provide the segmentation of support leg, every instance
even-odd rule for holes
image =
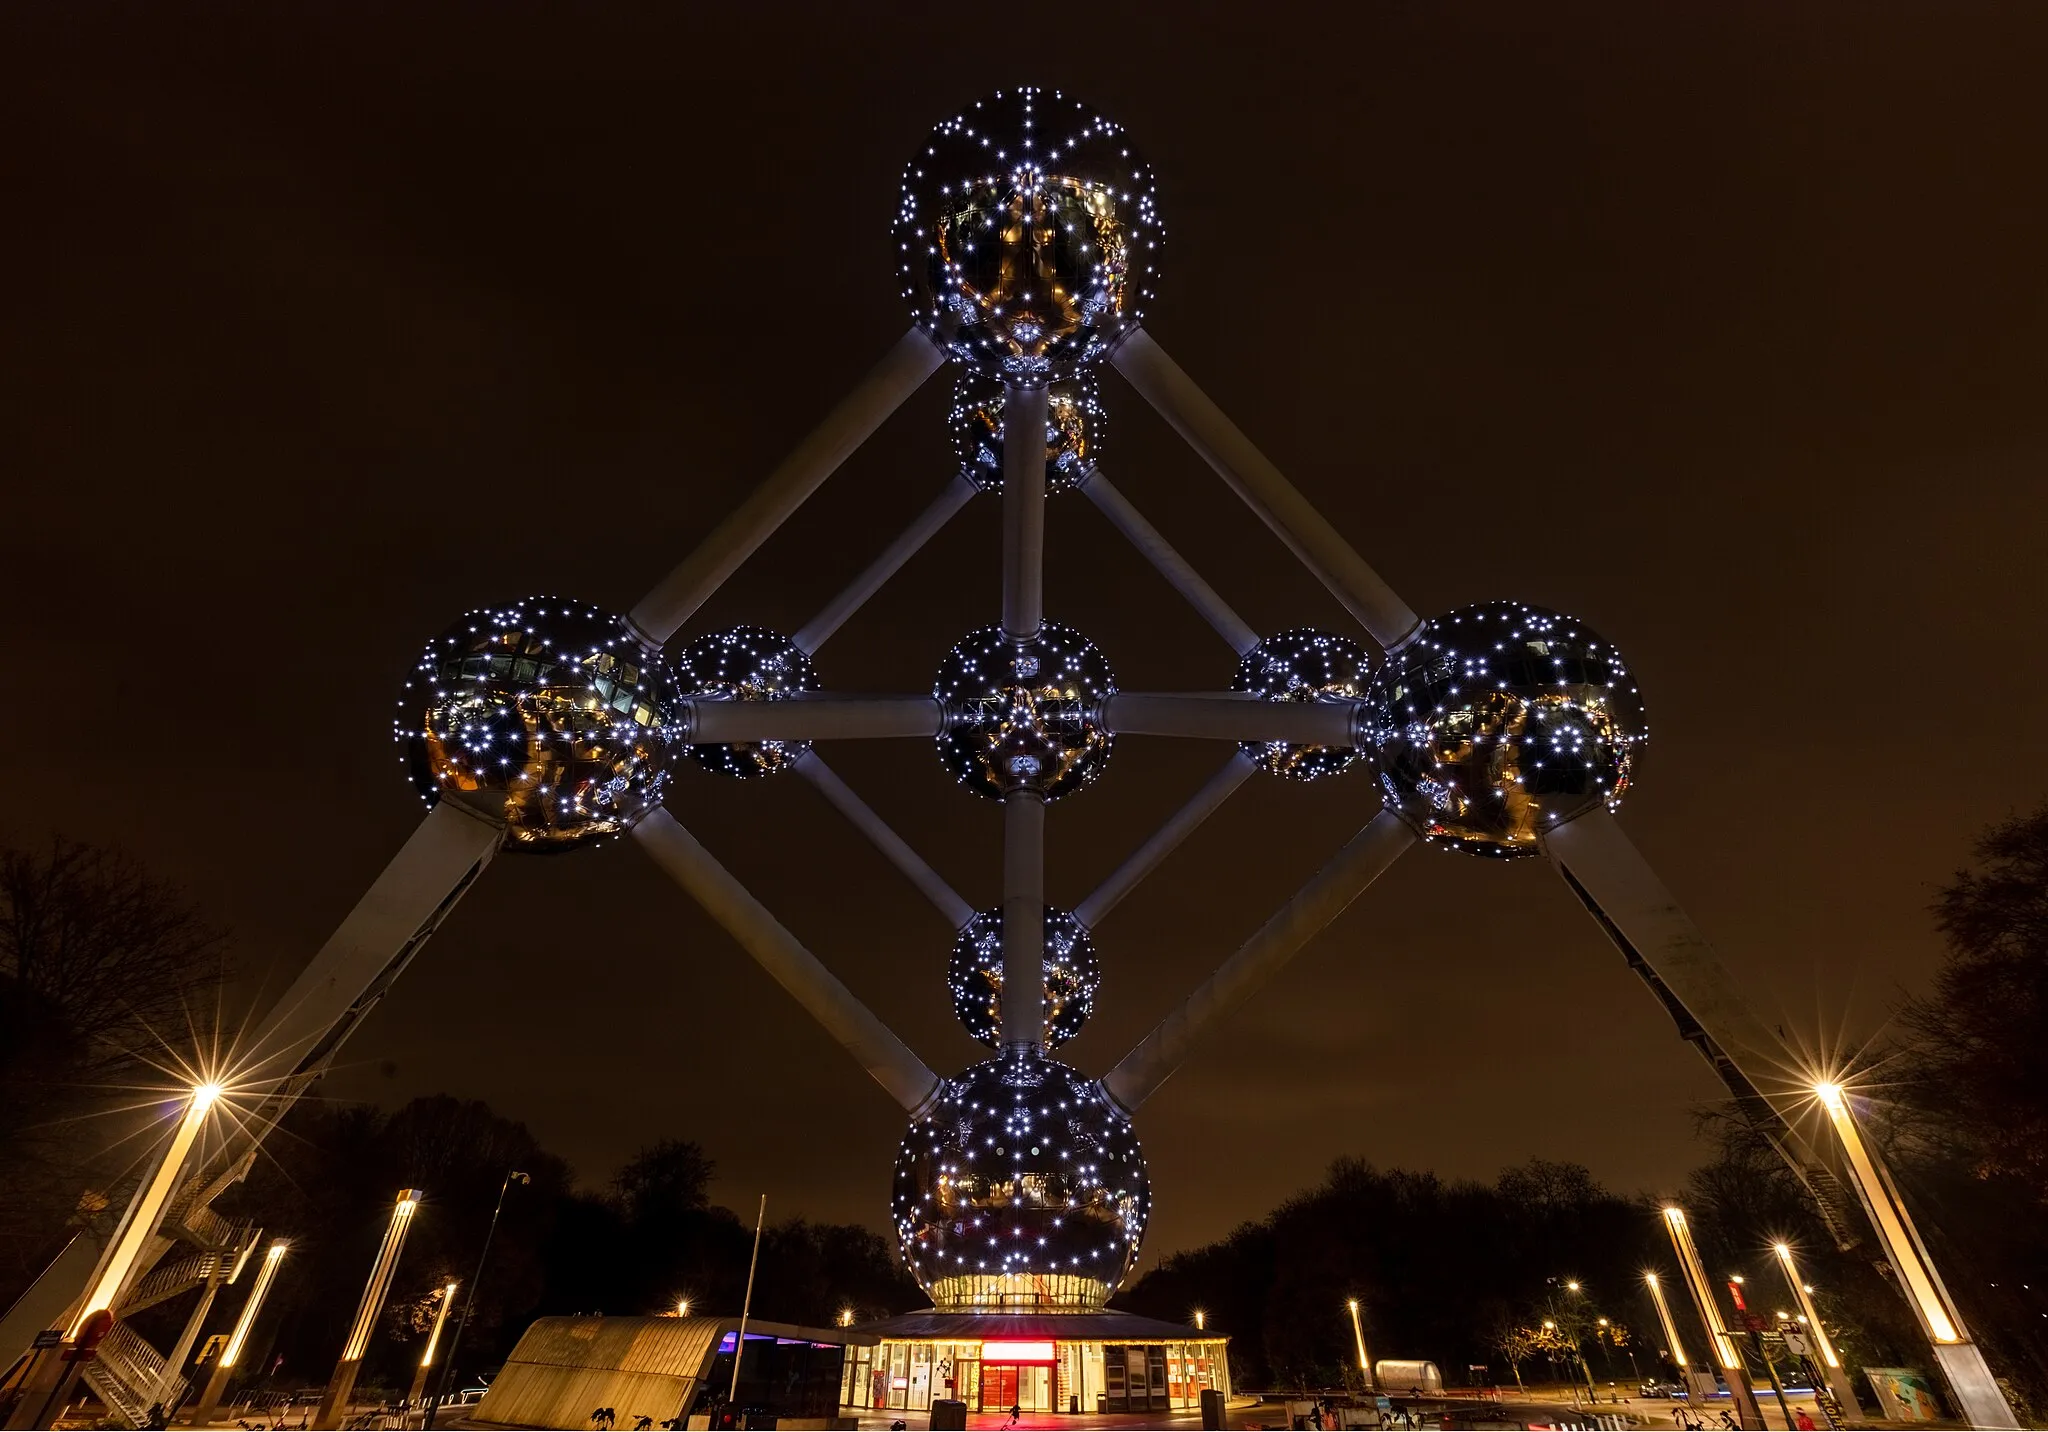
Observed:
[[[905,1109],[916,1111],[938,1090],[940,1081],[917,1056],[840,982],[674,818],[659,808],[633,826],[633,834],[661,868],[705,908],[763,968],[818,1020]]]
[[[1859,1241],[1840,1167],[1828,1147],[1812,1092],[1812,1076],[1744,1001],[1715,952],[1610,815],[1598,810],[1547,832],[1544,847],[1569,886],[1673,1018],[1681,1035],[1708,1061],[1750,1121],[1771,1140],[1813,1194],[1820,1213],[1845,1248]]]
[[[1103,1079],[1103,1087],[1125,1111],[1134,1111],[1164,1084],[1200,1039],[1253,995],[1306,944],[1350,904],[1414,842],[1414,834],[1393,813],[1382,811],[1173,1013],[1164,1020]]]

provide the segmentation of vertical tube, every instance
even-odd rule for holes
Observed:
[[[1376,1379],[1368,1357],[1362,1334],[1359,1299],[1350,1298],[1347,1303],[1354,1334],[1357,1356],[1364,1386],[1369,1391],[1376,1390]]]
[[[1044,1032],[1044,843],[1045,799],[1035,791],[1013,790],[1004,798],[1004,890],[1002,912],[1003,985],[1002,994],[1002,1039],[1007,1050],[1040,1046]]]
[[[112,1310],[132,1275],[143,1248],[154,1235],[165,1208],[178,1183],[185,1162],[206,1121],[206,1116],[222,1093],[218,1084],[197,1085],[190,1095],[185,1112],[154,1173],[130,1205],[116,1238],[111,1242],[67,1332],[67,1340],[75,1340],[88,1318],[101,1310]]]
[[[1760,1429],[1765,1425],[1748,1376],[1747,1368],[1723,1320],[1682,1210],[1672,1204],[1663,1210],[1664,1219],[1676,1253],[1709,1340],[1711,1351],[1729,1388],[1740,1427]]]
[[[1819,1369],[1847,1417],[1861,1418],[1861,1409],[1846,1368],[1825,1330],[1789,1245],[1779,1243],[1774,1249],[1804,1320],[1808,1336],[1821,1356]]]
[[[1027,386],[1005,383],[1003,409],[1003,628],[1014,638],[1025,639],[1035,635],[1043,624],[1043,559],[1045,475],[1045,433],[1049,392],[1044,385]]]
[[[414,1375],[407,1401],[415,1406],[420,1402],[430,1370],[434,1362],[439,1340],[458,1285],[454,1280],[445,1284],[430,1332],[429,1340]]]
[[[631,611],[629,623],[657,645],[665,643],[751,554],[940,366],[944,354],[919,330],[913,327],[769,476],[687,558]]]
[[[1902,1283],[1931,1343],[1952,1344],[1966,1341],[1959,1317],[1941,1289],[1910,1217],[1862,1139],[1844,1091],[1838,1085],[1821,1084],[1815,1090],[1840,1141],[1855,1182]]]

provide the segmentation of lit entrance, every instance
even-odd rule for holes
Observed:
[[[986,1342],[982,1345],[979,1410],[985,1412],[1008,1411],[1013,1405],[1025,1411],[1049,1411],[1055,1409],[1052,1382],[1055,1346],[1052,1342]]]

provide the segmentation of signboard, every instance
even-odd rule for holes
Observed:
[[[61,1345],[63,1338],[62,1329],[48,1329],[37,1332],[34,1336],[32,1345],[34,1349],[42,1349]]]
[[[1865,1368],[1866,1373],[1872,1384],[1886,1420],[1907,1422],[1932,1422],[1941,1416],[1940,1403],[1929,1376],[1921,1370],[1904,1368]]]
[[[1050,1364],[1055,1361],[1054,1342],[1047,1341],[983,1341],[981,1353],[982,1361],[1009,1364]]]

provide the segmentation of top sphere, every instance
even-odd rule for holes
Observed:
[[[1539,854],[1539,833],[1602,805],[1614,810],[1633,779],[1637,745],[1648,738],[1642,700],[1618,650],[1573,618],[1516,602],[1493,602],[1460,609],[1436,618],[1377,671],[1367,692],[1364,725],[1375,749],[1385,801],[1427,840],[1471,853],[1501,858]]]
[[[620,832],[659,803],[682,732],[680,695],[658,649],[647,644],[620,618],[583,603],[540,596],[470,613],[427,645],[406,683],[394,729],[416,787],[430,807],[447,797],[506,823],[509,849],[561,851]]]
[[[1141,318],[1154,293],[1163,238],[1152,171],[1119,126],[1063,94],[1029,87],[999,92],[933,129],[924,147],[905,165],[894,233],[898,242],[902,291],[916,322],[960,361],[992,376],[1035,383],[1070,377]]]

